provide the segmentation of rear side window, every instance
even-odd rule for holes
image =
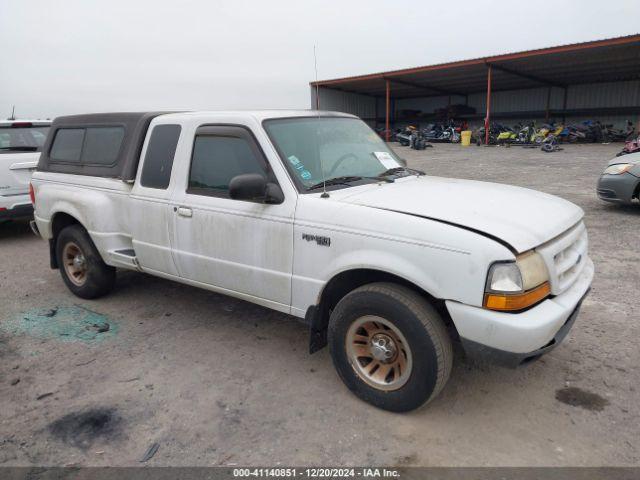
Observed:
[[[124,137],[124,128],[119,126],[111,127],[65,128],[57,130],[50,153],[50,158],[56,162],[69,162],[87,165],[112,165],[116,162]]]
[[[144,187],[160,189],[166,189],[169,185],[174,158],[181,129],[181,125],[159,125],[153,128],[145,156],[141,179],[141,185]]]
[[[57,131],[51,150],[50,154],[51,160],[66,162],[79,162],[81,154],[85,131],[82,129],[61,129]]]
[[[237,175],[251,173],[258,173],[267,177],[267,173],[263,164],[257,156],[246,139],[237,137],[200,135],[196,136],[193,153],[189,182],[189,193],[204,194],[219,196],[228,196],[229,181]]]
[[[124,137],[124,128],[120,127],[102,127],[98,128],[87,128],[85,134],[84,148],[82,155],[82,163],[87,164],[112,165],[115,163]]]

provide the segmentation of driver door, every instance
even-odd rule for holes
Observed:
[[[278,182],[257,140],[247,127],[226,125],[213,126],[208,125],[197,128],[185,185],[175,189],[172,208],[175,222],[173,245],[175,258],[180,276],[191,281],[206,285],[288,313],[291,299],[291,280],[293,256],[293,222],[296,199],[288,194],[280,205],[230,199],[228,187],[230,180],[237,175],[249,173],[261,173],[271,182]]]

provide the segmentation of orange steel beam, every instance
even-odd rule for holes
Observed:
[[[490,123],[490,117],[491,95],[492,66],[490,63],[487,68],[488,68],[487,73],[487,85],[486,106],[485,129],[485,145],[489,145]]]
[[[390,81],[386,79],[386,99],[385,134],[385,138],[386,142],[390,142],[390,85]]]
[[[520,52],[480,58],[412,68],[357,76],[311,82],[311,84],[316,84],[325,85],[343,83],[349,81],[360,81],[376,79],[382,79],[386,77],[417,73],[476,65],[492,62],[498,62],[559,53],[573,52],[603,47],[624,45],[640,43],[640,34],[628,36],[567,45]]]

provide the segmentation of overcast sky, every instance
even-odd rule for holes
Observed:
[[[104,111],[186,109],[309,108],[309,81],[314,80],[313,45],[317,44],[319,79],[325,79],[395,69],[638,33],[640,29],[639,0],[528,2],[439,1],[299,1],[131,0],[0,0],[0,118],[8,116],[15,103],[18,117],[43,118],[64,114]]]

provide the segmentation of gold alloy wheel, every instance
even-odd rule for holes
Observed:
[[[86,281],[87,269],[86,260],[84,254],[78,245],[72,242],[68,242],[64,247],[62,254],[62,257],[66,273],[71,282],[77,286],[83,286]]]
[[[354,370],[361,379],[369,385],[379,390],[390,391],[399,389],[406,383],[410,376],[412,368],[412,356],[410,348],[406,339],[399,329],[386,319],[376,316],[364,316],[355,320],[351,325],[346,336],[346,350],[348,358]]]

